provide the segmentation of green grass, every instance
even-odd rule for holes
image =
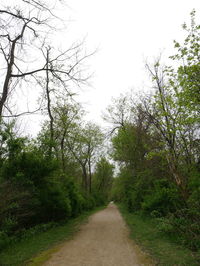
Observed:
[[[81,224],[87,221],[87,218],[92,214],[104,208],[105,207],[99,207],[92,211],[85,212],[78,217],[70,220],[65,224],[52,228],[45,232],[39,233],[27,239],[13,244],[7,248],[3,250],[0,254],[0,265],[2,266],[7,265],[11,266],[20,265],[29,265],[33,266],[40,265],[50,257],[52,253],[58,250],[59,246],[62,242],[71,238],[79,229]]]
[[[138,214],[130,213],[120,204],[118,207],[130,229],[131,238],[145,251],[150,254],[152,258],[156,261],[156,265],[171,266],[196,266],[200,265],[200,262],[195,258],[195,254],[188,249],[176,243],[176,240],[167,236],[163,234],[158,230],[156,220],[152,218],[142,216]]]

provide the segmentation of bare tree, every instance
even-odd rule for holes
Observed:
[[[115,99],[113,97],[112,102],[112,104],[108,106],[106,111],[103,115],[103,119],[108,123],[112,125],[112,127],[109,131],[109,135],[114,133],[117,129],[122,128],[124,128],[127,122],[129,122],[130,116],[130,109],[131,111],[130,104],[130,95],[126,94],[128,95],[120,95],[120,97]]]
[[[54,84],[63,88],[68,92],[68,81],[78,84],[87,82],[88,75],[82,77],[82,64],[89,55],[84,53],[82,49],[83,42],[74,43],[64,51],[59,51],[50,46],[49,41],[47,37],[49,32],[53,30],[51,23],[51,19],[55,17],[50,8],[43,1],[25,0],[18,0],[18,2],[23,2],[26,8],[14,7],[0,8],[0,58],[3,62],[0,71],[2,82],[2,88],[0,96],[0,117],[7,116],[3,113],[7,110],[11,110],[10,111],[8,116],[12,116],[12,110],[8,107],[7,102],[13,89],[19,88],[19,83],[21,87],[29,87],[32,83],[35,86],[41,85],[46,88],[48,107],[47,107],[51,122],[52,123],[52,117],[50,114],[50,94],[49,85],[52,80],[54,80]],[[47,83],[45,85],[43,80]]]

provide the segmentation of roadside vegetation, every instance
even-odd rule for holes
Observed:
[[[28,1],[20,0],[8,7],[0,6],[0,38],[1,42],[0,49],[0,56],[3,67],[0,71],[2,88],[0,95],[0,255],[0,264],[4,265],[10,260],[7,265],[14,265],[27,259],[46,245],[52,245],[54,236],[56,241],[65,237],[62,233],[68,234],[68,227],[70,232],[76,217],[80,217],[84,213],[95,209],[99,206],[103,206],[108,202],[109,192],[111,188],[114,168],[105,156],[104,147],[105,136],[100,127],[94,123],[85,120],[85,112],[83,108],[76,100],[75,94],[80,87],[87,84],[89,74],[85,63],[91,54],[84,54],[84,42],[75,42],[58,49],[53,44],[52,36],[57,32],[55,27],[60,21],[52,11],[52,5],[48,6],[44,1]],[[23,132],[24,123],[22,117],[33,114],[43,116],[41,129],[36,137],[32,138]],[[37,103],[33,101],[31,91],[38,92],[38,99]],[[20,100],[25,100],[26,104]]]
[[[144,252],[149,254],[153,259],[156,265],[162,265],[166,266],[179,265],[185,266],[189,265],[194,266],[198,266],[199,264],[197,254],[193,252],[188,248],[180,244],[180,243],[177,239],[176,235],[172,234],[165,234],[160,228],[157,221],[153,218],[149,216],[145,215],[141,215],[141,213],[132,212],[128,211],[124,205],[119,205],[119,210],[121,211],[122,215],[126,222],[130,230],[130,236],[133,240]]]
[[[84,212],[76,218],[73,218],[68,221],[63,221],[62,223],[46,224],[41,225],[26,231],[19,241],[18,239],[6,248],[1,251],[0,256],[0,265],[28,265],[33,266],[42,265],[42,263],[49,259],[51,255],[59,249],[63,242],[71,238],[79,229],[82,224],[86,222],[88,217],[95,212],[100,210],[104,207],[98,207],[91,211]]]
[[[200,261],[200,146],[200,97],[200,85],[199,81],[200,61],[200,26],[195,24],[195,10],[191,14],[191,26],[182,25],[187,35],[183,43],[175,42],[175,55],[171,56],[172,66],[164,66],[159,58],[153,65],[147,64],[147,70],[152,80],[153,87],[150,94],[137,97],[129,93],[114,100],[112,105],[110,105],[104,118],[114,125],[111,129],[112,135],[112,157],[119,165],[119,172],[113,183],[112,196],[114,200],[124,205],[130,213],[127,219],[132,228],[139,230],[139,224],[144,225],[144,231],[153,229],[152,236],[145,235],[140,231],[139,236],[148,242],[148,236],[154,246],[153,240],[155,236],[155,245],[163,239],[171,239],[180,245],[191,250],[191,253],[186,252],[190,257],[183,262],[186,256],[182,256],[177,249],[177,263],[173,259],[170,264],[170,253],[168,265],[198,265]],[[195,256],[196,264],[189,264],[195,259],[191,256]],[[171,251],[175,252],[172,244]]]

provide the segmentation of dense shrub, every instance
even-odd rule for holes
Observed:
[[[74,181],[72,177],[67,176],[67,175],[62,173],[61,177],[61,182],[63,186],[65,192],[65,196],[67,196],[70,202],[71,210],[71,216],[75,217],[76,216],[80,214],[84,209],[85,200],[78,186]]]
[[[103,203],[101,199],[101,194],[95,197],[91,195],[86,194],[79,184],[75,179],[62,171],[60,164],[57,158],[46,156],[41,149],[32,144],[29,144],[26,139],[13,137],[7,140],[7,146],[5,146],[5,156],[1,159],[0,180],[0,247],[5,246],[11,242],[28,236],[43,228],[47,228],[50,223],[65,220],[78,215],[85,210],[89,210]],[[69,173],[76,172],[73,168]]]
[[[170,212],[172,212],[176,210],[176,207],[179,201],[177,192],[175,189],[163,187],[164,188],[157,189],[151,192],[153,192],[154,193],[145,196],[144,201],[143,201],[141,206],[143,211],[144,211],[150,214],[151,213],[155,210],[161,214],[163,216],[164,216]]]
[[[67,146],[63,138],[62,146],[61,145],[58,131],[58,135],[52,142],[48,121],[44,126],[41,132],[35,140],[31,140],[25,137],[18,137],[14,130],[15,122],[6,125],[1,119],[0,124],[0,248],[17,239],[33,234],[41,228],[46,227],[45,224],[50,224],[65,221],[80,214],[86,210],[90,210],[105,203],[105,197],[108,197],[113,171],[113,166],[103,158],[98,166],[107,174],[107,181],[97,194],[91,192],[94,187],[84,187],[83,172],[80,162]],[[77,146],[79,143],[87,145],[87,137],[93,138],[87,134],[93,133],[96,138],[97,132],[93,132],[89,126],[86,136],[77,139]],[[95,179],[97,184],[102,185],[104,178],[104,174]],[[92,176],[87,167],[84,168],[86,172],[84,178],[87,178]],[[62,122],[60,121],[58,126],[67,126]],[[63,110],[66,115],[66,105]],[[94,142],[94,146],[99,144],[99,142]],[[81,132],[82,128],[76,128]],[[101,133],[98,138],[102,138]],[[65,120],[67,124],[67,116]]]

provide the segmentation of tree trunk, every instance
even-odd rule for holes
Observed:
[[[173,176],[175,182],[178,188],[179,189],[183,199],[186,202],[188,200],[189,194],[188,189],[186,184],[185,179],[179,172],[177,168],[177,166],[175,162],[175,159],[169,158],[167,158],[168,164],[171,172]]]
[[[46,63],[47,67],[46,72],[46,87],[47,103],[47,109],[50,120],[49,124],[50,128],[50,140],[49,153],[49,157],[53,156],[52,155],[53,144],[54,136],[54,130],[53,125],[54,121],[51,110],[51,100],[50,96],[49,81],[49,73],[48,69],[49,59],[49,54],[50,48],[47,48]]]
[[[86,167],[85,165],[82,165],[82,169],[83,173],[82,172],[83,181],[82,179],[83,183],[83,187],[86,193],[88,193],[88,177]]]
[[[88,190],[91,195],[92,189],[92,179],[91,166],[91,162],[89,157],[88,167],[89,169],[89,173],[88,180],[89,178],[88,182],[88,186],[89,186]]]
[[[62,166],[64,172],[65,170],[65,161],[64,146],[64,142],[67,130],[66,131],[66,127],[65,130],[64,130],[60,145],[61,149],[61,154]]]

